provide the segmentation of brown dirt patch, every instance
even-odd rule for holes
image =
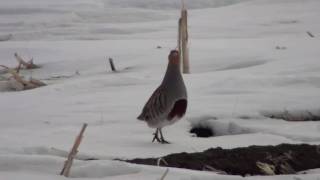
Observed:
[[[296,144],[281,144],[276,146],[253,146],[231,149],[211,148],[202,152],[192,153],[181,153],[171,154],[163,157],[155,158],[138,159],[126,160],[127,162],[139,164],[152,165],[157,165],[159,158],[165,160],[160,163],[160,166],[182,168],[204,171],[214,171],[216,170],[228,174],[245,176],[246,175],[263,175],[286,174],[293,174],[300,171],[317,168],[320,168],[320,145]]]

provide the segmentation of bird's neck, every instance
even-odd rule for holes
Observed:
[[[167,68],[166,73],[165,75],[162,83],[164,84],[165,83],[173,83],[179,81],[183,81],[180,68],[180,64],[179,63],[175,64],[177,63],[170,63],[169,61]]]

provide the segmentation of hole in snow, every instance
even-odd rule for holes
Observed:
[[[198,137],[210,137],[214,136],[214,134],[211,128],[207,127],[193,127],[190,131],[190,133],[194,134]]]
[[[195,134],[197,138],[198,137],[206,137],[221,136],[230,135],[245,134],[254,133],[253,131],[248,128],[242,127],[236,123],[227,121],[225,120],[221,120],[209,119],[211,120],[206,120],[195,122],[194,120],[192,123],[190,133]]]

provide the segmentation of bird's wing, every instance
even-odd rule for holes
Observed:
[[[145,105],[142,112],[138,117],[138,119],[147,121],[153,119],[158,119],[158,118],[163,116],[167,111],[170,108],[167,99],[168,99],[165,93],[164,94],[164,89],[159,86],[153,93]]]
[[[181,118],[186,113],[187,105],[187,99],[181,99],[176,101],[175,102],[173,108],[172,107],[170,112],[171,113],[169,113],[167,118],[168,120],[172,120],[176,117]]]

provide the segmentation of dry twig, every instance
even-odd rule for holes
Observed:
[[[78,148],[80,144],[83,137],[83,134],[87,126],[87,124],[85,123],[82,128],[74,143],[74,144],[69,154],[67,159],[64,164],[63,168],[60,174],[61,175],[66,176],[64,177],[69,177],[70,171],[73,161],[73,160],[75,157],[78,151]]]
[[[27,69],[34,69],[39,68],[39,66],[34,64],[33,61],[33,59],[31,59],[31,60],[27,62],[20,57],[16,52],[14,55],[19,64],[18,68],[16,69],[20,69],[22,67],[20,67],[21,65]]]
[[[46,84],[39,80],[31,78],[29,81],[25,80],[22,76],[19,75],[19,72],[18,72],[13,69],[3,65],[0,65],[0,67],[2,67],[6,69],[8,73],[10,73],[15,81],[13,81],[9,79],[9,83],[11,87],[12,88],[16,90],[24,90],[33,89],[38,87],[45,86]]]
[[[309,31],[307,31],[307,34],[312,38],[316,37]]]
[[[160,180],[164,180],[167,175],[169,171],[169,168],[166,169],[166,170],[160,179]]]
[[[114,72],[118,71],[116,69],[112,58],[109,58],[109,63],[112,71]]]

